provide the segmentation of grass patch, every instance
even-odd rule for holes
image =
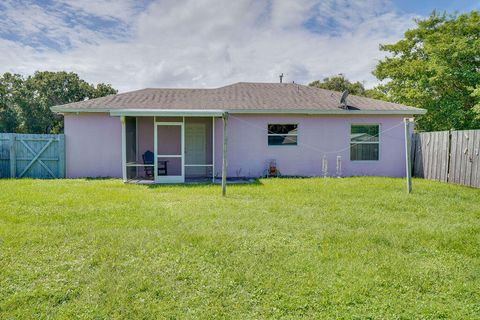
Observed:
[[[0,318],[242,318],[480,318],[480,190],[423,180],[414,180],[414,192],[407,196],[404,180],[384,178],[346,178],[342,179],[279,179],[261,180],[258,184],[229,186],[227,198],[220,197],[220,187],[211,185],[150,187],[124,184],[118,180],[0,180]]]

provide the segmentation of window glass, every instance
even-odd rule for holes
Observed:
[[[267,135],[268,137],[268,145],[272,146],[297,145],[297,137],[298,131],[297,133],[298,124],[269,124],[267,129],[268,129]]]
[[[278,135],[280,136],[268,136],[268,145],[297,145],[297,136],[284,136]]]
[[[350,159],[353,161],[379,160],[379,125],[351,125],[350,146]]]
[[[371,142],[378,141],[379,131],[379,126],[377,125],[352,125],[351,128],[351,141],[354,142]]]
[[[269,124],[268,127],[268,133],[271,134],[297,134],[297,124]]]
[[[352,161],[361,160],[378,160],[379,158],[379,149],[378,144],[356,144],[352,143],[351,146],[351,159]]]

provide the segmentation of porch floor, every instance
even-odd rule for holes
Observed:
[[[210,178],[186,178],[185,180],[185,184],[207,184],[212,183],[212,179]],[[234,179],[227,179],[227,183],[230,184],[245,184],[254,183],[257,179],[249,178],[240,179],[242,178],[236,178]],[[128,183],[135,184],[150,185],[157,184],[154,180],[132,179],[125,182]],[[222,183],[222,179],[220,178],[215,178],[213,182],[215,184],[220,184]]]

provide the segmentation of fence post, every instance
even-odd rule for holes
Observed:
[[[13,133],[11,133],[10,136],[10,148],[9,153],[10,161],[9,159],[10,165],[10,177],[15,179],[16,175],[16,135]]]
[[[414,131],[413,133],[415,124],[413,121],[413,129],[410,124],[409,131],[411,130],[413,132],[409,133],[411,138],[410,154],[411,166],[411,172],[412,176],[415,176],[415,167],[416,155],[417,139],[417,135]]]

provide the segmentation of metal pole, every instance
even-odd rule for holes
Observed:
[[[223,152],[222,173],[222,196],[226,196],[226,189],[227,169],[227,131],[228,113],[224,113],[222,117],[223,119]]]
[[[412,188],[411,177],[411,160],[410,153],[411,143],[410,126],[410,122],[408,118],[404,118],[405,143],[405,150],[406,172],[407,193],[410,193]]]
[[[212,182],[214,185],[215,181],[215,154],[216,156],[215,149],[215,117],[212,117]]]
[[[121,131],[122,151],[122,178],[125,183],[127,181],[127,177],[126,158],[126,121],[125,116],[121,116],[120,119],[121,123],[121,127],[122,133]]]

